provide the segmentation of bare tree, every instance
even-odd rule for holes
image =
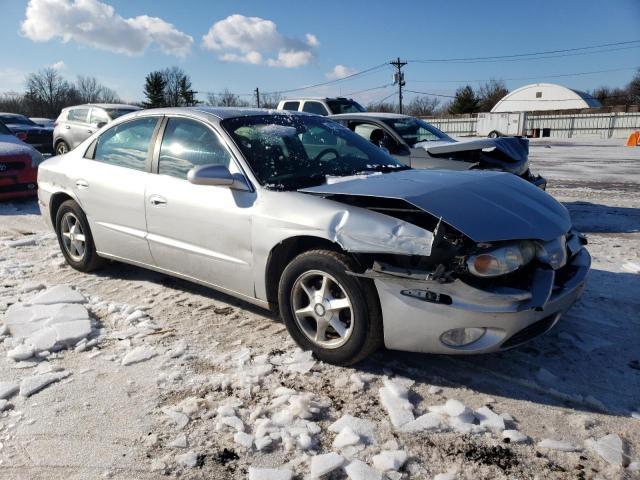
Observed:
[[[372,112],[393,113],[398,111],[397,107],[395,103],[385,102],[372,102],[366,105],[366,109]]]
[[[117,94],[111,89],[103,85],[94,77],[90,77],[78,76],[75,84],[75,88],[78,96],[78,100],[82,103],[97,103],[101,102],[108,103],[119,103],[120,101]]]
[[[28,107],[24,94],[16,92],[7,92],[0,94],[0,111],[4,112],[17,113],[22,113],[28,111]]]
[[[275,92],[273,93],[269,93],[261,94],[261,99],[260,105],[262,108],[266,108],[275,109],[283,98],[280,93]]]
[[[209,92],[207,95],[207,104],[212,106],[229,107],[245,107],[249,106],[249,102],[241,99],[239,96],[231,92],[226,88],[222,93],[218,94],[213,93]]]
[[[440,100],[435,97],[421,96],[423,97],[414,97],[405,108],[406,114],[417,117],[433,116],[438,108],[440,104]]]
[[[27,77],[26,82],[27,91],[25,96],[34,114],[50,117],[56,117],[59,113],[61,109],[73,102],[76,98],[75,90],[54,68],[46,68],[36,73],[32,73]]]
[[[509,92],[504,81],[501,80],[492,79],[481,85],[477,94],[478,100],[478,110],[484,112],[489,112],[503,97],[509,93]]]

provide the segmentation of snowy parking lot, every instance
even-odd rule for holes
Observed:
[[[297,350],[279,319],[265,311],[200,286],[116,262],[93,274],[82,274],[65,265],[56,240],[40,218],[35,200],[0,204],[0,332],[5,340],[0,347],[0,479],[181,478],[275,480],[296,478],[369,479],[543,479],[640,478],[640,148],[625,148],[620,140],[548,139],[531,141],[532,170],[548,178],[548,190],[570,210],[576,228],[587,235],[594,262],[583,297],[550,333],[512,351],[475,357],[433,356],[384,351],[351,369],[326,365]]]

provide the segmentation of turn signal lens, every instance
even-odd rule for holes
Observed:
[[[460,328],[449,330],[441,335],[440,339],[445,345],[453,347],[461,347],[469,345],[480,339],[486,332],[486,328],[477,328]]]

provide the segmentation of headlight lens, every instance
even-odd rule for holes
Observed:
[[[532,242],[524,241],[511,244],[486,252],[476,254],[469,257],[466,262],[469,270],[472,274],[481,277],[493,277],[507,274],[515,271],[521,267],[529,263],[535,256],[536,252],[535,246]]]

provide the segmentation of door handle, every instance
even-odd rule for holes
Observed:
[[[157,206],[166,205],[168,201],[164,198],[160,196],[156,195],[149,196],[149,200],[152,205]]]
[[[86,131],[91,134],[95,133],[94,132],[93,130],[89,129]]]
[[[70,126],[69,125],[65,125],[65,129],[70,129]]]
[[[85,189],[89,187],[89,185],[87,181],[80,179],[75,182],[77,187],[80,189]]]

